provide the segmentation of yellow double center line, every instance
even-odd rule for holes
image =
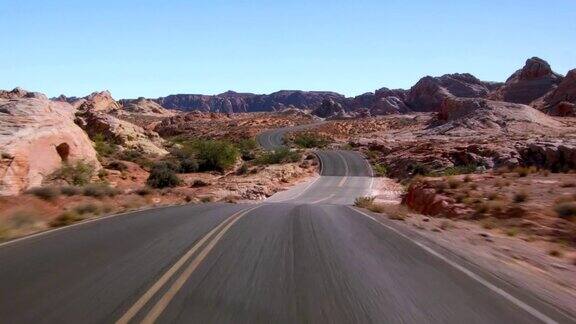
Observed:
[[[223,236],[237,221],[251,211],[262,206],[260,205],[236,213],[221,223],[202,238],[199,242],[194,245],[171,267],[162,275],[160,279],[151,286],[116,323],[121,324],[129,323],[140,311],[177,272],[195,255],[198,250],[201,250],[181,274],[150,310],[141,323],[154,323],[192,274]]]

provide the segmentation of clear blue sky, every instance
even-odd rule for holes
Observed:
[[[355,95],[385,86],[408,88],[424,75],[438,75],[455,72],[469,72],[484,80],[504,80],[529,57],[538,56],[549,61],[555,71],[564,74],[576,65],[576,0],[407,1],[403,0],[346,1],[280,0],[228,1],[213,0],[201,1],[118,1],[0,0],[0,90],[19,86],[54,96],[62,94],[82,96],[96,90],[109,89],[115,98],[154,97],[177,93],[218,93],[231,89],[248,92],[267,93],[281,89],[332,90],[348,95]]]

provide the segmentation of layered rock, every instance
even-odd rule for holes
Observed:
[[[120,113],[125,113],[142,115],[147,116],[167,117],[175,115],[175,112],[167,109],[163,107],[155,101],[147,99],[142,97],[132,100],[120,100],[121,106],[122,104],[122,109],[117,112]]]
[[[74,122],[75,109],[67,103],[50,101],[45,96],[19,89],[8,95],[3,91],[0,97],[10,99],[0,99],[0,149],[1,153],[0,174],[0,195],[15,195],[29,188],[41,185],[43,180],[57,169],[61,167],[63,162],[73,162],[79,160],[94,165],[97,169],[101,167],[97,159],[93,144],[87,136]]]
[[[357,111],[361,109],[367,109],[368,113],[364,112],[360,112],[360,116],[371,115],[382,115],[402,113],[408,113],[410,110],[403,101],[406,96],[406,91],[399,89],[395,89],[381,88],[373,93],[371,92],[354,97],[346,102],[346,108],[350,111]]]
[[[504,132],[509,133],[523,133],[530,132],[534,134],[542,134],[549,133],[562,128],[563,124],[553,119],[547,115],[527,105],[496,101],[478,98],[446,98],[440,106],[436,118],[430,125],[428,134],[457,134],[464,135],[474,133],[480,133],[495,134]]]
[[[331,99],[325,99],[322,103],[318,108],[312,111],[312,114],[321,118],[342,118],[346,117],[346,113],[344,109],[341,104]]]
[[[529,104],[543,97],[556,89],[562,80],[562,76],[552,71],[551,67],[546,61],[536,57],[527,60],[523,68],[518,70],[507,79],[504,85],[490,96],[494,99],[514,103]]]
[[[438,77],[432,77],[428,76],[421,79],[408,91],[405,101],[406,105],[415,111],[426,112],[437,111],[444,100],[448,98],[460,97],[461,98],[482,98],[487,96],[490,90],[486,82],[482,82],[471,74],[463,73],[465,74],[449,74]]]

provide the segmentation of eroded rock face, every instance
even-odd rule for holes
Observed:
[[[0,165],[0,195],[16,195],[29,188],[41,185],[43,180],[57,169],[61,167],[63,162],[70,162],[81,160],[94,165],[97,169],[101,167],[92,143],[85,133],[74,122],[74,107],[64,102],[50,101],[43,95],[18,90],[19,94],[12,93],[8,99],[0,99],[0,149],[2,153]]]
[[[567,75],[563,79],[556,89],[549,98],[547,98],[546,103],[548,106],[549,112],[551,115],[562,116],[576,116],[576,110],[574,107],[576,103],[576,69],[574,69],[569,71]]]
[[[163,139],[155,132],[143,128],[105,113],[94,111],[89,111],[77,118],[76,122],[92,137],[101,134],[108,140],[125,148],[139,150],[146,154],[163,156],[168,153],[162,146]]]
[[[333,92],[311,91],[287,90],[284,90],[265,95],[261,95],[249,93],[239,93],[231,91],[216,95],[181,94],[158,98],[155,101],[166,108],[173,109],[179,109],[187,111],[194,110],[209,112],[235,113],[240,112],[276,111],[289,106],[293,106],[302,109],[313,109],[318,107],[324,99],[331,99],[335,101],[340,102],[344,100],[344,96]]]
[[[552,71],[551,67],[546,61],[536,57],[527,60],[523,68],[517,71],[507,79],[506,83],[492,95],[493,99],[500,100],[508,102],[524,104],[530,104],[534,101],[546,95],[557,88],[559,83],[562,81],[562,76]]]
[[[406,105],[415,111],[427,112],[438,111],[442,103],[445,99],[454,97],[467,98],[482,98],[488,96],[489,90],[486,83],[469,74],[465,73],[463,74],[449,74],[438,77],[432,77],[428,76],[423,78],[409,90],[405,100]]]
[[[346,114],[341,104],[336,102],[331,99],[327,99],[322,102],[321,106],[314,110],[312,114],[321,118],[331,118],[344,117]]]
[[[156,102],[142,97],[134,100],[121,100],[120,102],[122,105],[122,109],[117,112],[122,113],[137,114],[147,116],[167,117],[174,116],[175,112],[164,108]]]
[[[82,111],[107,112],[111,112],[121,109],[120,104],[114,99],[109,91],[103,91],[101,92],[95,92],[73,104],[74,106],[78,106],[78,109]]]
[[[524,165],[531,165],[559,172],[576,169],[576,141],[565,139],[566,140],[546,141],[532,141],[520,143],[517,144],[517,149]]]

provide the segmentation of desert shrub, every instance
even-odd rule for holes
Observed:
[[[558,216],[566,219],[576,217],[576,202],[562,202],[555,205],[554,209]]]
[[[528,199],[528,194],[525,192],[517,192],[519,193],[515,193],[513,197],[513,201],[516,203],[522,203],[527,201]]]
[[[205,196],[200,198],[200,202],[205,203],[209,203],[214,201],[214,198],[211,196]]]
[[[445,176],[451,176],[463,174],[468,174],[473,173],[477,170],[478,166],[474,164],[467,164],[469,165],[464,165],[449,167],[445,169],[438,173],[438,175]]]
[[[354,206],[362,208],[367,208],[373,204],[375,199],[375,197],[371,196],[360,196],[362,197],[358,197],[355,199]]]
[[[199,169],[199,165],[197,161],[193,158],[184,158],[179,161],[179,172],[182,173],[188,173],[197,172]]]
[[[421,175],[423,176],[428,175],[432,172],[431,171],[430,167],[425,164],[417,162],[416,163],[410,164],[408,167],[408,172],[409,172],[413,175]]]
[[[464,182],[467,183],[472,182],[473,179],[472,178],[470,175],[466,175],[463,179]]]
[[[153,190],[148,187],[143,187],[136,190],[135,193],[141,196],[144,196],[152,194]]]
[[[490,200],[495,200],[499,198],[499,194],[496,192],[490,192],[489,194],[488,192],[487,199]]]
[[[244,162],[238,170],[237,169],[237,174],[240,175],[244,175],[248,173],[249,169],[247,164],[245,163]]]
[[[563,188],[571,188],[576,187],[576,182],[565,182],[560,185]]]
[[[191,187],[195,188],[204,187],[210,185],[209,183],[200,179],[197,179],[192,182]]]
[[[26,192],[44,200],[51,201],[55,199],[60,195],[60,191],[56,188],[51,186],[45,186],[41,187],[36,187],[30,189]]]
[[[89,183],[94,175],[95,169],[93,165],[80,160],[79,160],[74,163],[66,163],[52,174],[50,178],[57,180],[63,180],[69,184],[79,186],[84,185]]]
[[[49,222],[49,226],[54,227],[60,227],[72,224],[79,221],[83,220],[84,218],[72,211],[66,211],[61,214],[57,217],[51,221]]]
[[[60,188],[60,192],[65,195],[67,196],[71,196],[78,195],[81,193],[81,188],[74,186],[64,186]]]
[[[549,250],[548,254],[551,256],[556,257],[562,257],[562,255],[563,255],[561,251],[556,249],[553,249]]]
[[[481,226],[485,229],[492,229],[496,227],[497,225],[496,220],[493,218],[486,218],[481,221]]]
[[[151,168],[154,164],[152,160],[145,155],[142,151],[134,149],[126,149],[116,154],[115,157],[120,160],[132,162],[137,164],[143,168],[147,169]]]
[[[108,170],[109,169],[120,171],[126,171],[128,168],[128,166],[124,163],[120,161],[116,160],[112,160],[114,161],[109,162],[107,166]]]
[[[181,182],[177,175],[175,170],[168,163],[162,162],[153,166],[151,171],[147,180],[147,184],[151,187],[156,188],[160,188],[173,187],[178,186]]]
[[[100,207],[97,205],[93,203],[87,203],[75,206],[73,210],[79,215],[92,214],[96,215],[100,213]]]
[[[301,157],[300,153],[296,152],[284,147],[282,147],[270,152],[265,152],[256,159],[256,163],[261,165],[278,164],[295,162],[299,161]]]
[[[238,149],[230,143],[225,141],[210,140],[196,142],[194,146],[196,153],[196,157],[198,160],[200,170],[209,171],[215,170],[222,171],[229,169],[234,165],[239,155]]]
[[[117,147],[115,144],[111,143],[107,140],[103,134],[99,133],[100,134],[96,134],[93,138],[94,144],[94,149],[95,149],[99,156],[106,157],[113,155],[117,151]]]
[[[295,135],[293,141],[294,144],[300,147],[305,148],[320,148],[324,147],[329,144],[330,141],[326,138],[309,132],[303,132]]]
[[[108,186],[110,185],[99,183],[93,183],[95,184],[91,184],[84,186],[83,191],[83,195],[89,197],[101,198],[106,196],[111,197],[115,196],[115,195],[119,194],[119,190],[115,188]]]
[[[377,163],[373,165],[373,170],[375,175],[379,177],[384,177],[386,176],[388,171],[386,166],[382,164],[378,163]]]
[[[255,155],[254,151],[257,149],[258,145],[255,139],[254,138],[250,138],[248,139],[243,139],[237,142],[236,145],[240,153],[242,159],[246,161],[254,160],[255,156]]]
[[[459,187],[461,183],[460,180],[454,178],[450,178],[449,180],[448,178],[448,184],[450,188],[451,189],[455,189]]]
[[[505,230],[505,234],[512,237],[517,235],[519,231],[518,230],[517,228],[513,227],[514,228],[509,228]]]
[[[530,174],[538,172],[538,169],[535,167],[517,167],[513,169],[513,172],[517,174],[520,177],[525,177]]]

